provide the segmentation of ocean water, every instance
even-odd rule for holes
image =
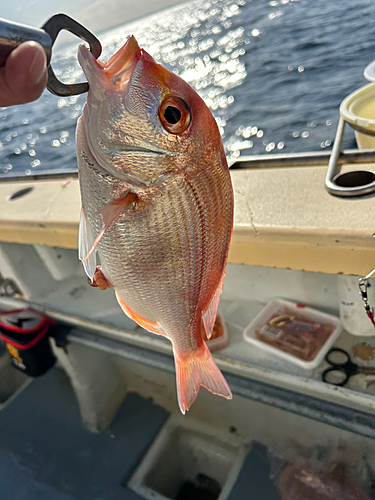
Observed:
[[[219,125],[227,155],[234,158],[246,155],[279,152],[293,152],[314,151],[331,148],[338,119],[338,107],[344,97],[367,82],[363,77],[363,68],[375,58],[375,0],[195,0],[97,35],[103,44],[102,60],[107,60],[124,42],[127,35],[134,34],[139,42],[156,60],[181,76],[198,91],[212,111]],[[75,135],[76,123],[86,99],[86,95],[59,98],[46,91],[38,101],[26,105],[0,109],[0,174],[23,173],[28,175],[45,170],[76,168]],[[58,77],[66,82],[73,83],[84,79],[76,58],[76,47],[68,47],[54,53],[53,66]],[[353,130],[347,130],[343,147],[355,147]]]

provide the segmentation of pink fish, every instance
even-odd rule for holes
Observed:
[[[117,299],[124,312],[146,330],[165,336],[172,342],[176,369],[178,402],[183,413],[191,407],[201,386],[218,395],[231,399],[233,395],[201,336],[202,321],[208,338],[212,333],[223,283],[233,222],[233,194],[230,176],[219,131],[214,118],[202,99],[185,81],[160,65],[130,37],[122,48],[106,63],[98,62],[83,45],[79,50],[79,60],[88,80],[90,88],[87,101],[77,127],[77,153],[82,202],[79,242],[79,256],[92,283],[104,289],[109,286],[115,289]],[[101,267],[97,267],[96,252],[100,259]]]

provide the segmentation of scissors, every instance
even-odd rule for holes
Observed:
[[[348,353],[344,350],[340,348],[331,348],[326,355],[325,359],[331,366],[323,371],[322,376],[322,380],[327,383],[338,386],[344,386],[352,376],[360,373],[368,375],[375,374],[375,367],[362,367],[353,362],[352,361]]]
[[[26,41],[35,41],[41,44],[46,54],[48,70],[48,80],[47,87],[50,92],[59,96],[67,96],[80,94],[88,91],[89,86],[87,82],[74,84],[65,84],[57,78],[50,64],[51,62],[52,48],[59,32],[64,29],[69,31],[85,41],[89,43],[91,53],[96,59],[100,56],[102,48],[98,39],[89,31],[75,20],[64,14],[55,14],[39,29],[0,18],[0,67],[4,65],[8,56],[17,46]]]

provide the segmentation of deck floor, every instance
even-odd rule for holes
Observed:
[[[62,370],[55,368],[44,376],[32,381],[14,401],[0,411],[0,498],[16,500],[140,500],[141,497],[126,487],[126,483],[169,415],[167,411],[134,393],[129,394],[125,399],[109,429],[101,434],[93,434],[84,428],[79,412],[78,405],[68,379]],[[248,455],[237,482],[230,496],[231,500],[279,500],[279,496],[268,478],[267,465],[254,448]]]
[[[78,405],[66,375],[59,369],[55,368],[46,375],[33,381],[12,403],[0,412],[0,498],[18,500],[133,500],[141,498],[124,486],[137,464],[169,415],[165,410],[134,394],[128,394],[109,430],[99,435],[91,433],[84,428],[79,412]]]

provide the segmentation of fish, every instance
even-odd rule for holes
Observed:
[[[77,124],[76,138],[78,167],[82,206],[79,230],[79,257],[92,286],[114,288],[117,300],[125,314],[146,330],[168,338],[172,344],[175,364],[178,401],[182,413],[186,412],[194,402],[201,386],[215,394],[231,400],[232,393],[201,335],[202,324],[209,340],[214,325],[223,284],[233,226],[234,205],[232,184],[220,133],[215,119],[203,100],[188,83],[156,62],[145,50],[140,48],[134,36],[129,36],[122,47],[106,62],[97,61],[83,44],[78,48],[78,59],[90,85],[87,100]]]

